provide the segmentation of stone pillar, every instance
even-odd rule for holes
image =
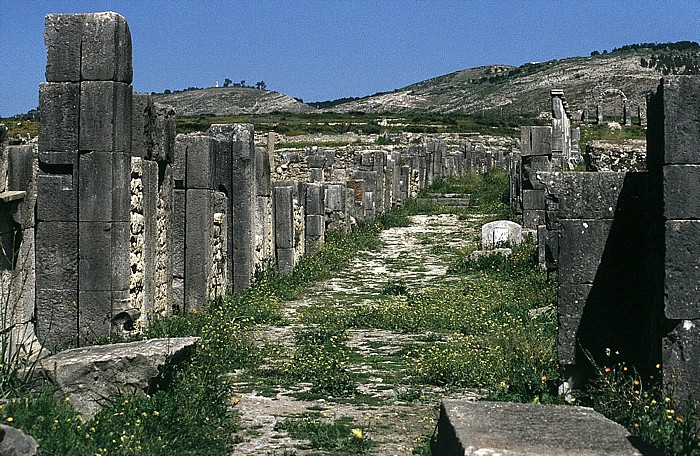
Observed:
[[[255,165],[256,177],[255,181],[256,189],[255,228],[255,268],[263,269],[265,263],[268,259],[272,259],[275,255],[274,242],[275,244],[274,232],[273,209],[270,162],[269,164],[267,149],[262,148],[256,148],[256,161]]]
[[[341,182],[329,182],[324,185],[324,204],[326,220],[325,225],[327,231],[336,231],[344,234],[348,232],[350,224],[347,209],[346,211],[347,189],[346,184]]]
[[[596,124],[600,124],[599,125],[603,124],[604,120],[603,115],[602,108],[600,104],[597,104],[596,107]]]
[[[521,128],[521,179],[522,189],[520,193],[522,200],[523,226],[533,228],[544,223],[545,212],[543,187],[536,178],[536,172],[551,171],[551,149],[552,131],[551,127],[527,126]]]
[[[659,248],[657,276],[662,282],[656,296],[664,310],[666,332],[662,336],[663,377],[666,384],[674,386],[676,397],[684,400],[689,392],[700,397],[700,366],[697,362],[697,357],[700,352],[700,289],[697,285],[700,281],[700,271],[698,265],[700,226],[700,212],[698,184],[700,176],[700,80],[697,76],[672,76],[664,77],[655,93],[648,100],[647,163],[658,207],[664,208],[659,221],[660,242],[664,248]]]
[[[118,321],[130,324],[122,315],[130,311],[129,280],[131,108],[132,97],[131,38],[126,20],[115,12],[71,15],[50,15],[46,17],[45,40],[47,51],[46,83],[40,86],[40,110],[42,118],[39,142],[39,173],[37,211],[37,256],[55,259],[43,266],[37,278],[37,330],[50,346],[80,344],[111,334]]]
[[[324,242],[325,236],[325,225],[324,188],[323,184],[315,183],[309,183],[304,186],[305,200],[305,248],[307,253],[311,253],[315,252],[321,247]]]
[[[628,126],[632,125],[630,110],[629,104],[627,98],[623,99],[623,114],[622,112],[623,125]]]
[[[280,271],[286,274],[291,274],[295,265],[295,241],[294,218],[293,187],[289,186],[280,186],[274,185],[274,198],[275,240],[277,265]]]
[[[564,97],[563,89],[553,89],[550,91],[552,106],[552,140],[551,144],[552,150],[552,159],[557,167],[563,167],[564,163],[567,163],[571,157],[571,142],[570,117]]]

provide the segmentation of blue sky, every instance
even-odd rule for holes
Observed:
[[[210,86],[227,78],[252,84],[264,79],[268,88],[312,102],[391,90],[426,79],[470,67],[493,64],[519,65],[528,62],[587,55],[593,50],[603,50],[639,42],[700,41],[700,0],[638,0],[634,1],[562,0],[478,0],[449,1],[387,0],[361,1],[171,0],[165,1],[0,0],[0,117],[22,113],[38,105],[38,84],[44,80],[45,52],[43,41],[44,15],[50,13],[117,11],[129,21],[133,42],[134,89],[143,92]]]

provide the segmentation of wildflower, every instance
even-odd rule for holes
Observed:
[[[542,375],[541,377],[541,381],[544,382],[548,381],[547,380],[547,376],[546,375]]]
[[[365,438],[361,429],[356,428],[351,430],[353,438],[360,440],[362,440]]]
[[[678,423],[682,423],[683,422],[683,418],[679,416],[677,418],[676,416],[676,420]]]
[[[11,416],[6,418],[6,422],[11,423],[14,421],[14,418]]]
[[[607,373],[610,373],[611,371],[612,370],[608,367],[605,367],[604,371]]]

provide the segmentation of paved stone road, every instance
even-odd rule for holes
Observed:
[[[274,431],[275,423],[311,411],[318,411],[330,419],[350,417],[361,425],[369,427],[368,436],[379,444],[372,451],[378,455],[409,455],[421,438],[433,432],[439,397],[445,393],[442,389],[425,385],[420,386],[417,393],[423,400],[403,401],[417,386],[407,384],[406,379],[396,378],[396,365],[407,362],[401,352],[407,345],[424,343],[427,335],[398,333],[384,330],[362,330],[352,329],[348,332],[348,344],[361,361],[353,364],[351,370],[362,374],[368,380],[357,387],[358,392],[377,399],[363,404],[355,404],[325,399],[306,401],[293,398],[290,394],[308,389],[309,385],[300,385],[287,389],[280,388],[270,397],[243,383],[236,385],[240,389],[239,402],[232,408],[239,414],[243,428],[239,435],[243,442],[237,445],[233,455],[283,455],[324,454],[316,450],[303,449],[304,442],[295,441],[283,432]],[[413,216],[411,227],[387,229],[380,235],[385,245],[382,250],[361,253],[351,266],[332,279],[311,289],[300,300],[285,304],[285,315],[292,324],[278,327],[260,327],[258,338],[285,346],[293,345],[293,329],[300,326],[296,319],[296,311],[306,305],[346,306],[380,302],[403,297],[383,295],[382,290],[390,280],[402,282],[410,291],[451,279],[445,275],[450,260],[458,248],[470,245],[478,238],[480,225],[479,220],[460,220],[456,215]],[[474,393],[466,391],[450,391],[450,397],[473,397]],[[383,360],[378,366],[377,359]]]

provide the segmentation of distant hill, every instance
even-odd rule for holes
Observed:
[[[390,92],[323,107],[328,111],[341,112],[358,111],[379,113],[417,110],[446,113],[473,113],[488,112],[533,113],[549,110],[549,90],[554,88],[563,89],[572,111],[587,109],[592,111],[598,103],[602,104],[605,115],[621,111],[620,91],[626,96],[635,116],[637,104],[645,111],[647,94],[658,85],[659,78],[668,74],[700,74],[700,45],[692,41],[667,44],[646,44],[625,46],[610,53],[525,64],[519,67],[496,65],[467,69],[424,81]]]
[[[171,105],[179,115],[190,116],[203,114],[220,115],[255,114],[264,114],[276,111],[285,112],[301,113],[315,111],[315,109],[291,97],[277,92],[245,87],[218,87],[220,88],[194,89],[174,93],[155,95],[155,100],[160,103]]]
[[[197,89],[156,96],[157,101],[172,105],[180,115],[212,114],[216,115],[261,114],[277,111],[297,113],[318,112],[352,112],[383,113],[417,111],[472,114],[483,113],[537,113],[550,110],[549,89],[563,89],[573,115],[585,109],[592,113],[597,103],[602,105],[604,115],[618,115],[621,111],[621,95],[625,94],[632,109],[632,116],[636,115],[636,107],[646,110],[645,96],[656,87],[661,76],[672,74],[700,74],[700,44],[687,42],[656,44],[650,43],[629,45],[603,54],[595,52],[590,57],[577,57],[525,64],[520,66],[495,65],[466,69],[413,84],[406,87],[361,98],[348,97],[337,100],[304,104],[288,95],[245,87]]]

